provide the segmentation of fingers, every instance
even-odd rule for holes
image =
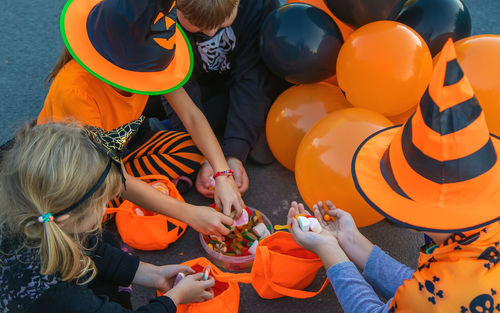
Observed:
[[[204,289],[208,289],[212,288],[215,284],[215,279],[213,277],[209,277],[206,281],[202,281],[202,286]]]
[[[212,299],[214,296],[213,291],[211,290],[205,290],[201,295],[202,300],[198,302],[201,302]]]
[[[229,226],[233,224],[233,219],[230,217],[223,214],[217,212],[219,215],[220,221],[216,228],[216,229],[221,235],[225,235],[229,234],[230,230],[224,225],[228,225]]]
[[[324,228],[328,225],[326,221],[324,220],[323,216],[317,206],[313,206],[314,210],[314,215],[318,220],[323,229]]]
[[[299,214],[308,214],[310,213],[306,210],[305,209],[303,204],[301,202],[300,204],[299,202],[298,207]]]
[[[243,172],[241,176],[241,185],[238,186],[240,193],[243,194],[248,190],[249,184],[249,179],[247,174],[245,170],[243,170]]]
[[[290,224],[293,219],[295,219],[295,217],[298,213],[297,204],[294,200],[292,203],[287,216],[287,224]]]
[[[233,176],[234,179],[239,190],[240,189],[241,189],[243,182],[243,177],[242,173],[238,170],[235,170]]]
[[[241,205],[242,201],[241,201],[238,199],[236,199],[233,203],[233,207],[236,211],[235,219],[241,218],[239,217],[241,216],[243,209],[244,211],[244,206]]]
[[[191,267],[183,265],[175,265],[175,275],[176,275],[181,272],[183,272],[189,274],[194,274],[195,272]]]

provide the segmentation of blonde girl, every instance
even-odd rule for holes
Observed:
[[[106,204],[122,190],[122,176],[116,160],[117,151],[110,148],[106,155],[90,138],[93,131],[76,124],[51,123],[27,129],[16,138],[14,145],[3,157],[0,169],[0,250],[1,261],[0,280],[0,312],[132,312],[113,301],[113,295],[95,293],[89,286],[98,285],[99,280],[114,279],[116,284],[125,286],[134,283],[163,290],[165,294],[152,300],[149,304],[139,308],[141,312],[174,312],[177,304],[207,299],[213,296],[206,289],[211,287],[213,280],[201,281],[200,275],[190,275],[173,289],[172,280],[179,272],[194,273],[190,268],[178,265],[156,266],[144,263],[99,239],[90,246],[88,238],[98,238]]]

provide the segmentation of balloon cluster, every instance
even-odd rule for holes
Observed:
[[[282,165],[295,172],[296,182],[302,197],[309,207],[318,202],[330,199],[338,206],[350,212],[359,227],[370,225],[382,219],[360,196],[354,186],[351,174],[351,161],[355,151],[362,141],[374,132],[391,125],[404,123],[413,113],[431,78],[433,66],[432,57],[438,54],[445,41],[451,37],[456,43],[457,58],[469,79],[482,106],[491,132],[500,136],[500,57],[500,36],[488,35],[470,37],[471,23],[469,12],[461,0],[323,0],[289,0],[286,4],[272,12],[267,18],[261,30],[261,57],[272,72],[296,85],[285,91],[272,106],[266,122],[266,134],[271,151]]]

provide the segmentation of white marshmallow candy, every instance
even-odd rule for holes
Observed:
[[[310,222],[308,218],[304,216],[299,216],[297,217],[297,221],[299,225],[299,226],[303,232],[308,232],[310,229]]]
[[[257,254],[256,253],[257,246],[259,241],[257,240],[256,239],[248,250],[249,253],[253,255]]]
[[[267,231],[269,233],[268,229],[267,228],[264,223],[260,223],[255,226],[254,226],[252,230],[253,230],[254,234],[261,238],[263,234]]]
[[[322,229],[322,228],[318,220],[319,219],[313,218],[308,218],[310,224],[309,226],[310,230],[316,233],[320,233]]]

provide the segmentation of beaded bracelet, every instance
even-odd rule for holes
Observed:
[[[214,173],[213,178],[214,179],[220,176],[224,176],[228,177],[233,176],[234,171],[230,169],[228,170],[222,171]]]

